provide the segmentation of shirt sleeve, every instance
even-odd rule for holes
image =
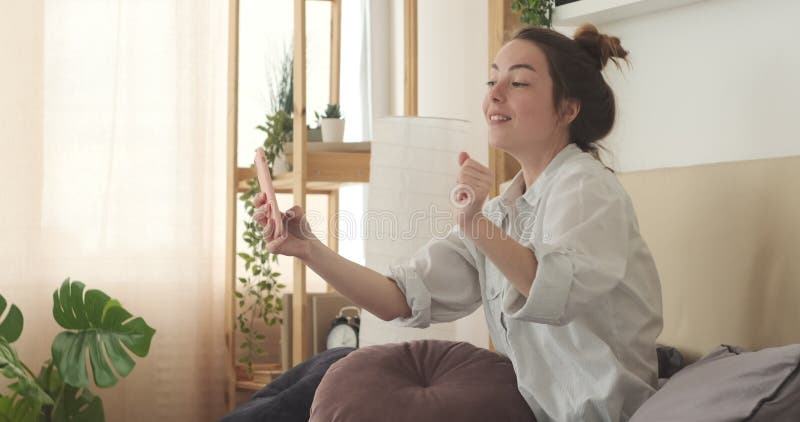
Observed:
[[[538,262],[537,270],[528,297],[523,296],[513,287],[508,290],[503,301],[503,309],[511,318],[554,325],[565,325],[592,306],[593,302],[606,296],[624,279],[627,265],[630,231],[630,213],[627,195],[621,187],[612,185],[605,177],[595,174],[578,173],[567,176],[554,185],[542,215],[542,233],[533,233],[534,238],[525,242],[533,251]]]
[[[394,281],[405,296],[412,313],[409,318],[398,318],[391,321],[397,325],[424,328],[433,323],[453,321],[468,315],[476,310],[481,304],[479,277],[474,256],[467,247],[461,231],[456,227],[444,239],[433,239],[417,252],[404,264],[390,266],[386,276]]]

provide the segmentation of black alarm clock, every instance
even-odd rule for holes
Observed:
[[[348,306],[340,309],[338,315],[332,322],[330,330],[327,337],[327,349],[339,347],[347,347],[358,348],[358,338],[360,323],[359,308],[352,306]],[[344,312],[349,310],[355,313],[353,316],[345,316]]]

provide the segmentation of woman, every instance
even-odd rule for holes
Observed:
[[[477,200],[457,211],[457,227],[444,239],[434,240],[415,254],[407,264],[391,266],[386,276],[339,257],[313,237],[300,208],[295,207],[285,213],[290,235],[275,239],[261,207],[255,219],[264,225],[268,251],[298,257],[346,297],[383,319],[417,327],[463,318],[483,304],[491,337],[498,352],[509,357],[517,375],[519,389],[539,421],[626,421],[655,390],[657,379],[656,339],[662,328],[660,285],[654,261],[640,233],[631,201],[614,174],[599,161],[597,142],[612,130],[615,112],[614,95],[600,72],[608,61],[627,56],[618,39],[598,33],[596,28],[586,24],[577,30],[573,40],[547,28],[524,28],[498,52],[482,107],[489,127],[489,143],[513,156],[522,166],[504,194],[485,202],[492,180],[489,169],[461,153],[458,183],[465,185]]]

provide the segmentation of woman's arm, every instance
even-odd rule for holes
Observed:
[[[293,207],[285,213],[281,213],[281,219],[286,229],[281,237],[275,237],[274,219],[269,218],[271,209],[265,194],[259,194],[253,199],[257,210],[253,216],[254,222],[264,228],[262,236],[266,242],[266,249],[271,253],[297,257],[347,298],[382,319],[388,321],[400,317],[410,317],[412,313],[405,296],[396,283],[385,276],[342,257],[320,242],[313,233],[306,219],[304,210],[298,206]]]
[[[386,321],[401,317],[407,318],[411,316],[411,310],[408,305],[405,297],[395,282],[381,274],[344,258],[333,251],[318,240],[313,240],[310,244],[309,254],[304,259],[305,264],[343,295],[373,314]]]
[[[484,216],[480,214],[473,219],[473,230],[467,230],[468,235],[477,248],[502,272],[509,281],[524,297],[528,297],[537,271],[538,263],[533,251],[517,242]]]
[[[482,208],[488,194],[492,179],[492,174],[489,168],[470,158],[467,153],[461,152],[458,159],[460,168],[457,182],[463,185],[462,190],[468,193],[470,199],[456,205],[456,220],[473,244],[502,272],[509,281],[523,296],[527,298],[537,271],[538,263],[533,251],[517,242],[483,215]]]

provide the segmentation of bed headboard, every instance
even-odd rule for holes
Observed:
[[[692,360],[721,344],[734,344],[753,349],[800,342],[800,156],[623,173],[618,176],[633,200],[642,233],[652,252],[661,278],[663,296],[664,330],[658,341],[678,348]]]

